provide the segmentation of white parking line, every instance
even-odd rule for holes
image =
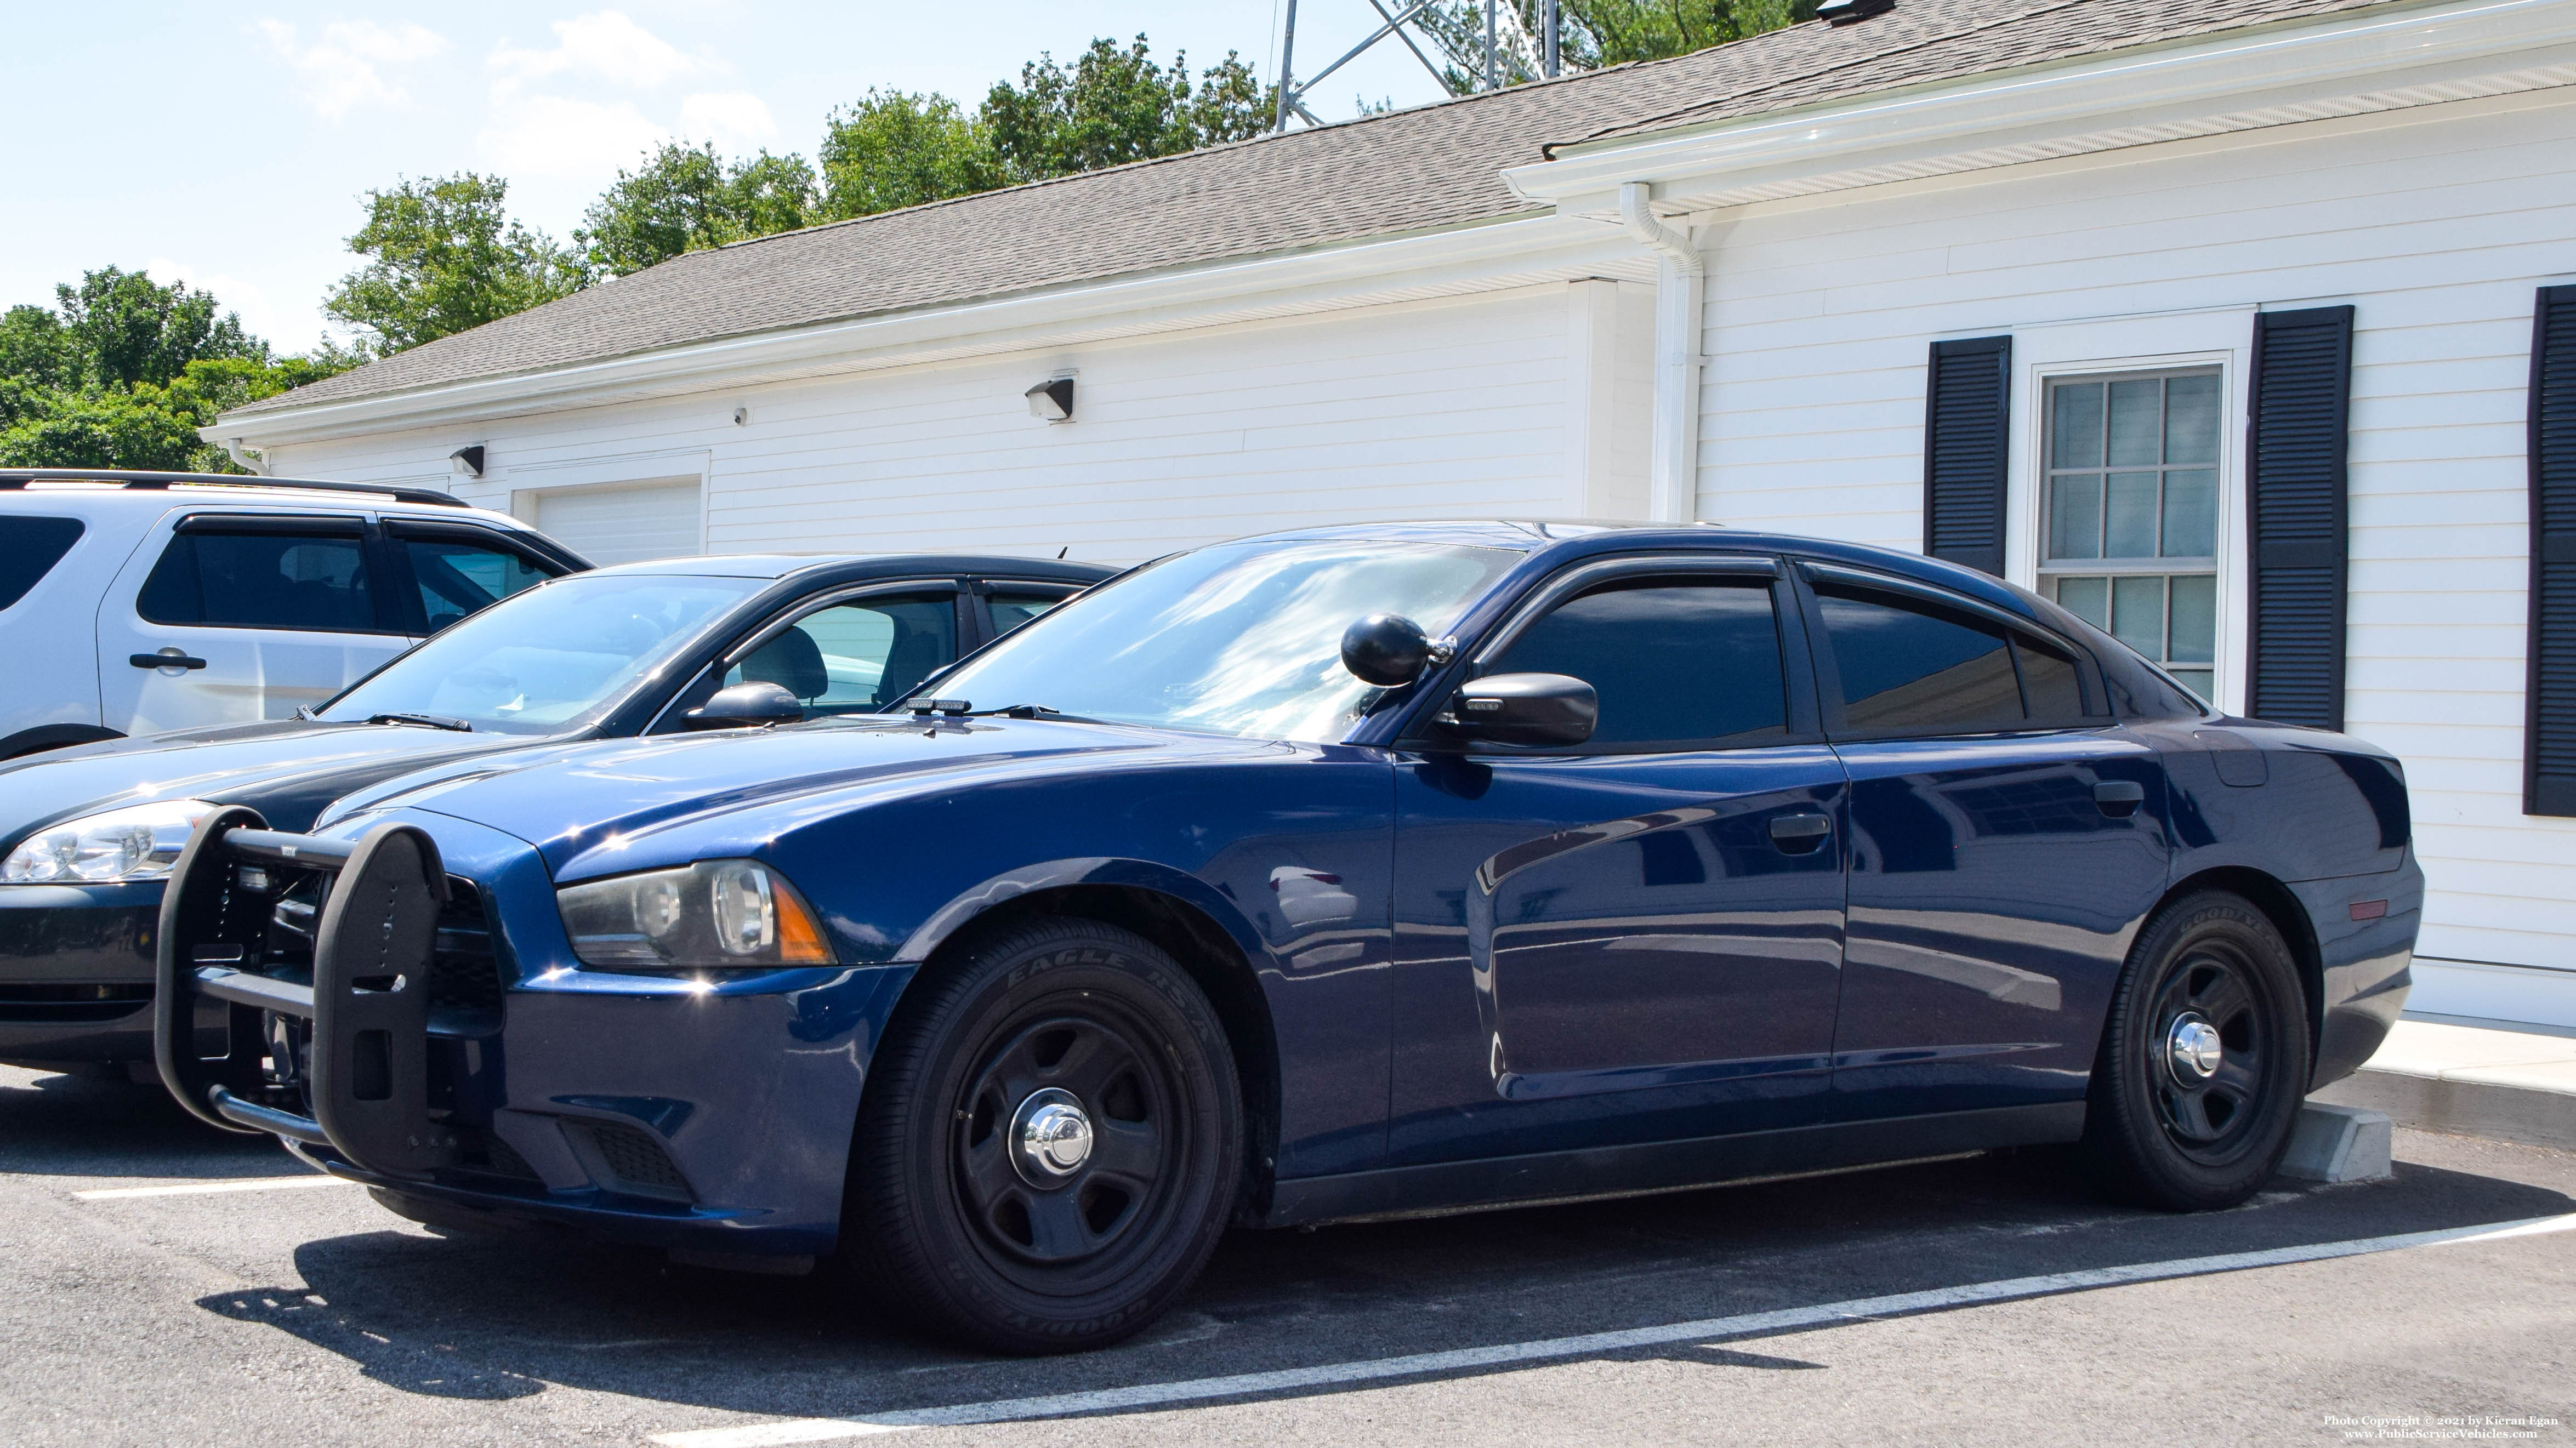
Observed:
[[[93,1201],[224,1193],[283,1190],[336,1186],[357,1185],[342,1178],[316,1174],[303,1176],[216,1180],[157,1186],[83,1191],[71,1194],[76,1200]]]
[[[1128,1387],[838,1418],[785,1420],[745,1426],[660,1433],[649,1440],[666,1448],[773,1448],[920,1428],[1048,1418],[1456,1372],[1712,1339],[1734,1338],[2075,1291],[2411,1249],[2576,1230],[2576,1213],[2504,1223],[2053,1274],[1743,1315],[1502,1345]]]

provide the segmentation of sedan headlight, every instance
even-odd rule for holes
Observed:
[[[40,830],[0,860],[0,883],[97,883],[166,878],[197,824],[218,806],[194,799],[137,805],[75,819]]]
[[[558,890],[558,904],[577,956],[588,965],[631,969],[745,968],[831,964],[835,960],[817,918],[791,885],[770,868],[750,860],[717,860],[572,885]]]

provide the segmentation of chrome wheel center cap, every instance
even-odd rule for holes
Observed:
[[[1083,1166],[1091,1152],[1094,1138],[1091,1123],[1076,1096],[1057,1088],[1043,1088],[1026,1097],[1014,1114],[1010,1136],[1014,1164],[1023,1178],[1036,1187],[1057,1186]]]
[[[2223,1046],[2219,1031],[2197,1014],[2185,1014],[2174,1021],[2168,1033],[2167,1056],[2172,1070],[2178,1080],[2188,1085],[2194,1085],[2214,1075],[2223,1062]]]

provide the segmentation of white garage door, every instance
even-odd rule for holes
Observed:
[[[600,566],[701,553],[699,484],[695,481],[624,486],[594,486],[535,493],[532,507],[518,510],[530,523]]]

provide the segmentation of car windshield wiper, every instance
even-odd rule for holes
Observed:
[[[1041,704],[1019,704],[995,709],[964,711],[955,717],[1005,717],[1024,720],[1044,718],[1068,722],[1093,723],[1106,722],[1097,719],[1071,714]]]
[[[472,732],[471,724],[461,719],[421,713],[386,712],[369,715],[364,722],[371,724],[409,724],[456,732]]]

